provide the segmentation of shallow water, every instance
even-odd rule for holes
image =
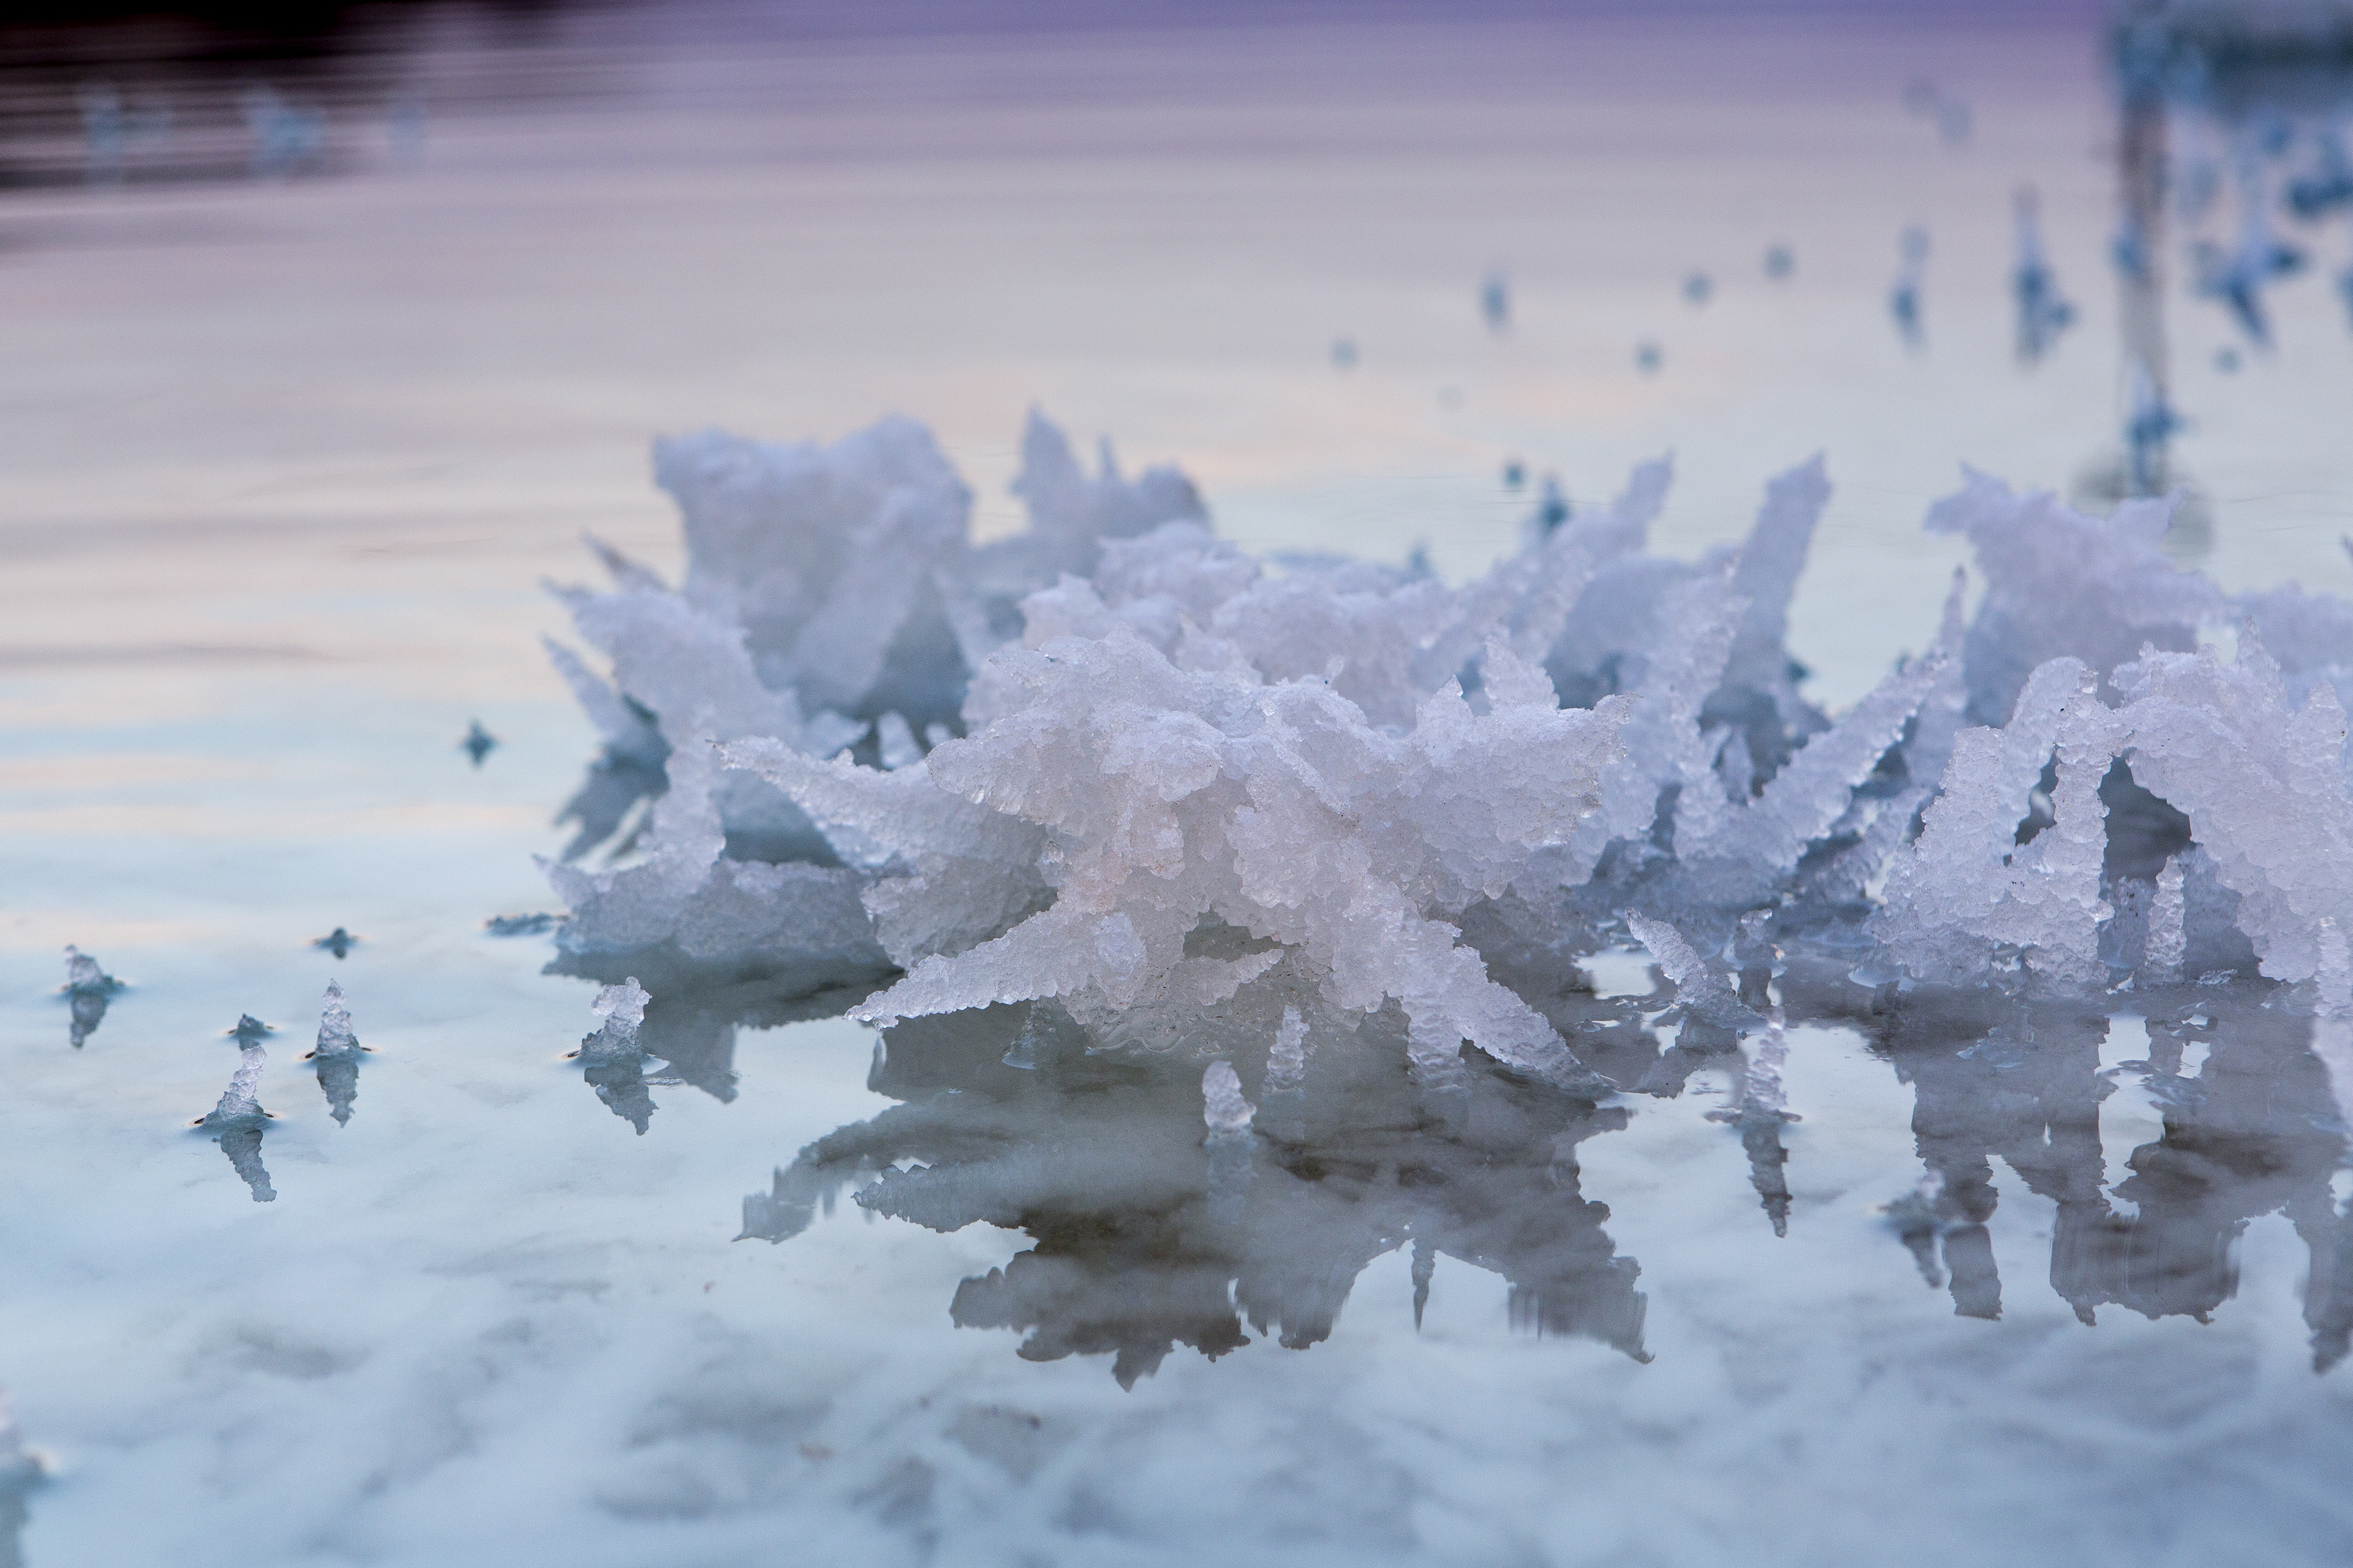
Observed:
[[[2110,276],[2113,119],[2090,19],[1491,17],[810,37],[709,12],[663,28],[628,11],[574,11],[519,41],[456,26],[374,69],[428,106],[421,148],[397,143],[385,86],[337,100],[332,174],[27,187],[0,196],[7,627],[0,636],[0,1038],[15,1094],[1,1382],[52,1474],[26,1497],[26,1562],[1627,1562],[2342,1561],[2353,1522],[2334,1482],[2353,1443],[2344,1372],[2314,1373],[2353,1314],[2337,1283],[2343,1130],[2298,1018],[2237,995],[2152,997],[2140,1016],[1878,1019],[1836,973],[1782,976],[1792,1014],[1782,1237],[1769,1146],[1706,1114],[1737,1100],[1737,1057],[1658,1056],[1641,955],[1607,955],[1559,1007],[1600,1030],[1571,1040],[1627,1090],[1690,1068],[1685,1091],[1584,1103],[1490,1082],[1460,1125],[1427,1125],[1375,1083],[1324,1086],[1310,1125],[1237,1163],[1201,1146],[1198,1074],[1003,1065],[1006,1018],[891,1042],[788,996],[649,983],[666,1081],[642,1138],[564,1059],[596,1022],[544,935],[489,936],[483,920],[552,907],[534,865],[595,742],[536,645],[563,620],[535,581],[588,575],[583,527],[671,570],[676,525],[645,475],[648,436],[715,422],[765,436],[838,435],[894,407],[933,423],[1002,531],[1019,417],[1032,401],[1141,463],[1180,461],[1243,543],[1483,565],[1531,504],[1501,483],[1507,458],[1593,497],[1670,446],[1681,469],[1659,542],[1683,553],[1742,532],[1762,477],[1820,447],[1838,485],[1792,619],[1823,700],[1849,701],[1930,624],[1956,554],[1917,524],[1965,461],[2061,489],[2114,453],[2120,403]],[[2211,303],[2175,300],[2182,465],[2208,497],[2217,579],[2342,585],[2348,332],[2322,276],[2276,290],[2278,353],[2214,369],[2229,324]],[[935,1230],[839,1200],[776,1246],[731,1238],[805,1145],[881,1115],[849,1162],[933,1167]],[[2008,199],[2035,181],[2057,271],[2085,318],[2031,372],[2010,352]],[[193,1121],[228,1082],[240,1015],[268,1021],[264,1205]],[[369,1048],[343,1127],[303,1054],[331,975]],[[1884,306],[1905,223],[1930,227],[1926,353],[1906,352]],[[69,941],[127,983],[78,1051],[57,985]],[[1953,148],[1899,101],[1922,73],[1967,94],[1975,131]],[[518,101],[476,85],[533,66],[561,88]],[[1510,331],[1482,325],[1479,283],[1509,274]],[[476,766],[458,745],[473,720],[500,740]]]

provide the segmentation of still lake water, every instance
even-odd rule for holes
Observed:
[[[2353,1384],[2313,1366],[2332,1311],[2344,1139],[2302,1039],[2260,1012],[2011,1021],[1975,1046],[1810,1026],[1791,1037],[1787,1236],[1774,1234],[1716,1069],[1594,1111],[1503,1103],[1472,1144],[1372,1141],[1310,1204],[1265,1176],[1224,1262],[973,1224],[945,1234],[841,1203],[777,1246],[736,1240],[744,1199],[815,1138],[946,1088],[995,1094],[988,1050],[916,1082],[865,1028],[756,998],[666,996],[680,1051],[646,1137],[607,1112],[564,1058],[595,1021],[543,936],[489,937],[484,918],[552,907],[534,863],[596,743],[537,644],[565,624],[538,582],[587,577],[585,528],[674,573],[676,523],[647,474],[649,437],[704,426],[828,439],[896,409],[930,422],[974,485],[982,533],[1018,526],[1007,484],[1029,406],[1194,475],[1229,537],[1475,570],[1510,545],[1531,498],[1502,482],[1510,460],[1590,498],[1669,447],[1680,474],[1658,546],[1686,554],[1743,532],[1767,476],[1820,448],[1838,487],[1793,613],[1791,644],[1837,705],[1926,639],[1957,551],[1917,527],[1964,463],[2062,490],[2116,457],[2124,389],[2115,319],[2116,117],[2094,16],[1820,14],[1226,19],[1166,26],[794,30],[750,8],[438,11],[332,104],[318,167],[268,176],[23,184],[1,193],[0,1044],[10,1082],[0,1383],[50,1469],[20,1534],[28,1563],[2327,1563],[2353,1554]],[[2276,353],[2245,349],[2220,309],[2173,289],[2179,461],[2211,518],[2200,563],[2226,585],[2353,589],[2343,234],[2318,232],[2316,267],[2273,291]],[[1198,1108],[1145,1086],[1022,1110],[1057,1180],[1102,1180],[1102,1148],[1133,1145],[1144,1182],[1188,1183]],[[269,1021],[271,1204],[258,1205],[192,1120],[221,1093],[241,1014]],[[2038,365],[2012,353],[2010,200],[2037,185],[2054,270],[2081,318]],[[332,975],[373,1050],[342,1127],[300,1058]],[[1888,1215],[1931,1167],[1999,1200],[1915,1256]],[[71,942],[129,984],[78,1052],[56,990]],[[1905,225],[1927,229],[1923,348],[1906,349],[1886,308]],[[178,135],[225,137],[227,78],[182,81]],[[1637,957],[1597,966],[1598,1007],[1638,1023],[1650,979]],[[1018,1300],[1032,1246],[1091,1274],[1040,1311]],[[1288,1264],[1280,1331],[1237,1322],[1232,1304]],[[1957,142],[1904,102],[1922,77],[1970,114]],[[476,719],[501,742],[476,768],[456,743]],[[1482,321],[1481,284],[1502,274],[1508,327]],[[364,939],[341,961],[309,943],[342,925]]]

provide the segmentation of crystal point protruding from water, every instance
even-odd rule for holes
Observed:
[[[353,1111],[360,1060],[366,1049],[358,1043],[339,983],[331,980],[326,987],[316,1046],[309,1056],[332,1116],[339,1125],[347,1124]]]
[[[69,943],[65,950],[67,963],[66,996],[70,1010],[69,1044],[79,1050],[103,1020],[113,994],[122,988],[121,983],[104,972],[99,963]]]
[[[585,1037],[577,1055],[588,1082],[614,1114],[631,1123],[640,1136],[646,1133],[655,1109],[642,1077],[645,1056],[638,1039],[650,995],[631,976],[619,984],[604,986],[591,1005],[591,1011],[603,1020],[598,1029]]]
[[[214,1109],[195,1123],[221,1146],[237,1173],[248,1186],[255,1202],[270,1202],[277,1196],[261,1159],[261,1144],[268,1116],[259,1101],[259,1086],[268,1058],[258,1035],[246,1036],[242,1026],[254,1022],[248,1017],[239,1020],[240,1061],[228,1085]]]

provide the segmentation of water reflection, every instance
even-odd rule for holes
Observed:
[[[1327,1339],[1358,1274],[1379,1256],[1410,1247],[1418,1316],[1441,1255],[1502,1274],[1510,1283],[1513,1321],[1539,1333],[1583,1335],[1647,1362],[1638,1268],[1604,1232],[1609,1208],[1581,1195],[1576,1148],[1585,1139],[1625,1126],[1629,1113],[1493,1070],[1472,1075],[1462,1102],[1436,1107],[1407,1078],[1403,1016],[1393,1008],[1364,1026],[1357,1050],[1318,1049],[1296,1089],[1267,1091],[1263,1064],[1236,1063],[1243,1088],[1260,1096],[1254,1132],[1235,1140],[1207,1130],[1198,1064],[1089,1053],[1089,1037],[1050,1003],[904,1022],[886,1032],[869,1085],[903,1103],[815,1142],[744,1205],[744,1235],[779,1242],[797,1234],[848,1184],[862,1208],[949,1232],[979,1220],[1028,1233],[1034,1245],[1005,1267],[963,1282],[949,1309],[959,1326],[1020,1330],[1024,1359],[1107,1353],[1123,1385],[1151,1373],[1179,1343],[1214,1358],[1265,1335],[1299,1349]]]
[[[2286,988],[2215,984],[2146,998],[2147,1018],[2073,1004],[1989,994],[1910,998],[1848,1016],[1915,1093],[1912,1130],[1924,1173],[1918,1190],[1889,1205],[1889,1217],[1926,1279],[1948,1289],[1958,1316],[1999,1319],[2003,1290],[1988,1226],[1999,1205],[1995,1156],[2031,1192],[2054,1203],[2049,1285],[2087,1326],[2111,1303],[2153,1319],[2183,1315],[2202,1322],[2237,1292],[2236,1245],[2252,1219],[2278,1213],[2291,1223],[2311,1255],[2303,1310],[2319,1371],[2344,1358],[2353,1326],[2353,1234],[2330,1186],[2348,1147],[2327,1068],[2311,1050],[2313,1024]],[[2129,1126],[2134,1096],[2162,1133],[2118,1155],[2102,1125]],[[2148,1055],[2103,1067],[2104,1047],[2145,1026]]]
[[[1265,1047],[1210,1066],[1180,1048],[1136,1049],[1148,1024],[1106,1047],[1050,1001],[905,1021],[882,1033],[868,1087],[899,1104],[813,1142],[744,1205],[743,1237],[786,1242],[849,1192],[862,1209],[948,1233],[979,1221],[1027,1234],[1031,1245],[1005,1267],[965,1280],[948,1305],[957,1326],[1017,1330],[1025,1359],[1106,1354],[1124,1385],[1151,1373],[1179,1345],[1216,1359],[1262,1336],[1301,1349],[1328,1338],[1358,1276],[1376,1258],[1402,1248],[1411,1256],[1417,1322],[1440,1257],[1503,1275],[1515,1327],[1591,1339],[1648,1362],[1639,1267],[1608,1235],[1609,1206],[1585,1192],[1578,1147],[1685,1093],[1703,1068],[1731,1084],[1723,1108],[1706,1114],[1741,1140],[1759,1207],[1778,1234],[1807,1219],[1789,1185],[1784,1019],[1852,1029],[1912,1092],[1919,1184],[1887,1205],[1890,1234],[1963,1318],[1999,1320],[2005,1300],[1990,1229],[2006,1178],[2054,1204],[2049,1286],[2089,1326],[2105,1306],[2205,1322],[2237,1291],[2237,1243],[2253,1218],[2283,1214],[2312,1257],[2303,1306],[2318,1371],[2336,1365],[2353,1342],[2353,1229],[2331,1189],[2348,1144],[2308,1012],[2295,989],[2236,980],[2140,995],[2133,1015],[2026,994],[1871,990],[1820,949],[1788,956],[1746,933],[1733,940],[1740,998],[1766,1021],[1744,1034],[1656,976],[1648,994],[1599,997],[1575,954],[1523,944],[1472,921],[1493,973],[1547,1015],[1595,1076],[1577,1092],[1527,1082],[1466,1047],[1464,1087],[1435,1095],[1408,1076],[1404,1025],[1395,1007],[1308,1052],[1293,1013]],[[580,1053],[592,1086],[616,1114],[646,1130],[654,1085],[688,1083],[731,1101],[737,1029],[839,1013],[865,987],[795,988],[786,976],[719,978],[674,968],[599,996],[607,1021]],[[2158,1134],[2126,1146],[2137,1117]]]
[[[261,1158],[261,1146],[269,1116],[258,1100],[259,1082],[268,1059],[261,1040],[271,1030],[246,1015],[230,1033],[241,1047],[239,1064],[216,1107],[193,1124],[220,1145],[237,1176],[246,1183],[255,1202],[271,1202],[277,1197]]]

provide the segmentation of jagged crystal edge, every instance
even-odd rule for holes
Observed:
[[[829,447],[765,445],[712,433],[660,444],[656,471],[684,513],[689,566],[678,589],[601,545],[613,587],[558,590],[610,679],[563,649],[556,662],[605,738],[604,780],[638,779],[623,810],[599,796],[611,864],[551,864],[572,954],[663,950],[692,964],[790,970],[811,984],[890,982],[854,1010],[873,1024],[997,1003],[1052,1000],[1102,1039],[1223,1057],[1238,1026],[1286,1060],[1384,1008],[1399,1009],[1416,1076],[1444,1089],[1471,1046],[1509,1068],[1571,1086],[1588,1076],[1544,1016],[1494,976],[1474,934],[1499,927],[1570,955],[1633,940],[1649,947],[1697,1026],[1754,1031],[1767,1010],[1740,949],[1815,942],[1872,985],[2167,986],[2226,970],[2309,982],[2353,908],[2353,816],[2340,690],[2353,662],[2353,605],[2292,588],[2235,598],[2165,556],[2166,502],[2130,501],[2103,519],[1972,472],[1926,525],[1969,541],[1984,591],[1968,616],[1959,580],[1936,627],[1849,712],[1822,712],[1787,648],[1789,605],[1831,488],[1819,457],[1772,481],[1747,541],[1683,563],[1645,548],[1672,474],[1647,463],[1613,502],[1539,510],[1514,552],[1461,585],[1428,570],[1315,556],[1267,564],[1213,534],[1195,489],[1172,468],[1126,479],[1108,454],[1090,475],[1052,425],[1032,415],[1017,482],[1029,531],[984,544],[970,538],[970,494],[922,426],[892,418]],[[2200,636],[2239,622],[2231,662]]]

